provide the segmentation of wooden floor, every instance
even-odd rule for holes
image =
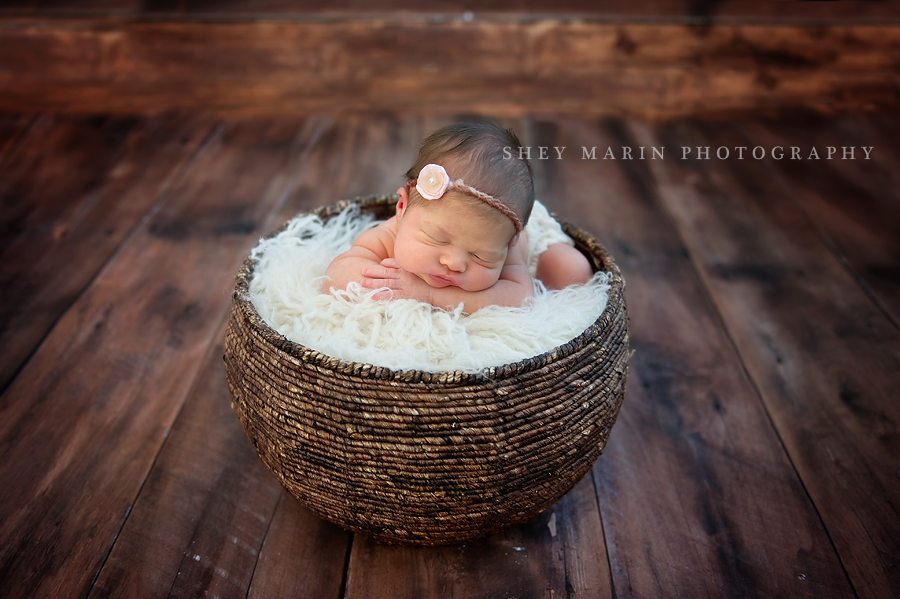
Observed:
[[[686,119],[662,123],[568,116],[531,116],[506,121],[533,147],[565,147],[562,160],[534,160],[539,196],[559,216],[595,234],[613,254],[626,277],[633,353],[626,400],[604,455],[580,484],[534,522],[477,542],[445,548],[388,548],[323,522],[292,498],[264,468],[231,410],[222,361],[223,330],[236,269],[260,237],[300,211],[348,197],[395,190],[423,135],[450,119],[418,115],[364,114],[297,117],[224,117],[172,112],[143,117],[7,114],[0,122],[0,597],[243,597],[376,598],[747,597],[900,597],[900,401],[900,119],[895,111],[822,117],[797,114],[713,122]]]

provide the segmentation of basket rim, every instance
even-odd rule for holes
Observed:
[[[625,282],[618,267],[605,247],[592,235],[580,228],[559,219],[551,213],[570,237],[601,264],[594,264],[610,274],[608,299],[606,307],[596,320],[577,336],[565,343],[536,356],[497,366],[487,367],[474,373],[457,370],[444,371],[402,370],[347,360],[326,354],[289,339],[267,324],[250,300],[249,286],[258,262],[251,255],[246,258],[236,274],[233,301],[250,327],[268,343],[291,356],[313,364],[318,368],[338,373],[385,381],[470,384],[526,374],[570,355],[590,342],[612,323],[621,311],[624,317],[624,294]],[[300,216],[312,214],[326,220],[351,205],[357,205],[361,210],[391,205],[397,202],[397,194],[372,194],[343,200],[298,214],[287,221],[279,228],[264,236],[260,240],[271,239],[284,231],[291,221]]]

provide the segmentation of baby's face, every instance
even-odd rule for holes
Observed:
[[[493,286],[498,280],[506,259],[514,228],[510,220],[501,214],[486,218],[477,216],[464,200],[460,200],[455,193],[450,192],[441,198],[423,205],[407,206],[399,217],[397,236],[395,241],[394,256],[402,268],[416,275],[432,287],[456,286],[467,291],[479,291]]]

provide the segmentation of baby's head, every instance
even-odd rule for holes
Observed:
[[[430,201],[422,197],[415,186],[421,170],[428,165],[438,165],[445,170],[451,183],[450,192],[456,192],[455,196],[466,195],[475,208],[492,208],[484,212],[484,216],[496,216],[495,211],[506,216],[513,222],[516,235],[527,222],[534,203],[534,184],[530,165],[526,159],[520,157],[520,142],[514,133],[493,123],[485,121],[457,123],[437,130],[424,140],[414,165],[406,172],[410,205],[420,205]],[[452,184],[461,180],[466,187],[454,189]]]
[[[520,142],[512,132],[490,123],[460,123],[440,129],[425,139],[415,163],[407,173],[407,184],[398,190],[398,232],[395,244],[395,257],[402,267],[436,287],[453,285],[472,292],[485,289],[497,282],[508,253],[528,219],[534,202],[534,188],[530,165],[519,157]]]

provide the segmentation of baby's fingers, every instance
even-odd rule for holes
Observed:
[[[400,271],[398,269],[381,266],[373,266],[364,268],[361,273],[365,279],[399,279],[400,275]]]
[[[392,289],[399,288],[400,284],[398,280],[394,279],[362,278],[361,283],[362,287],[369,289],[377,289],[386,287]]]

